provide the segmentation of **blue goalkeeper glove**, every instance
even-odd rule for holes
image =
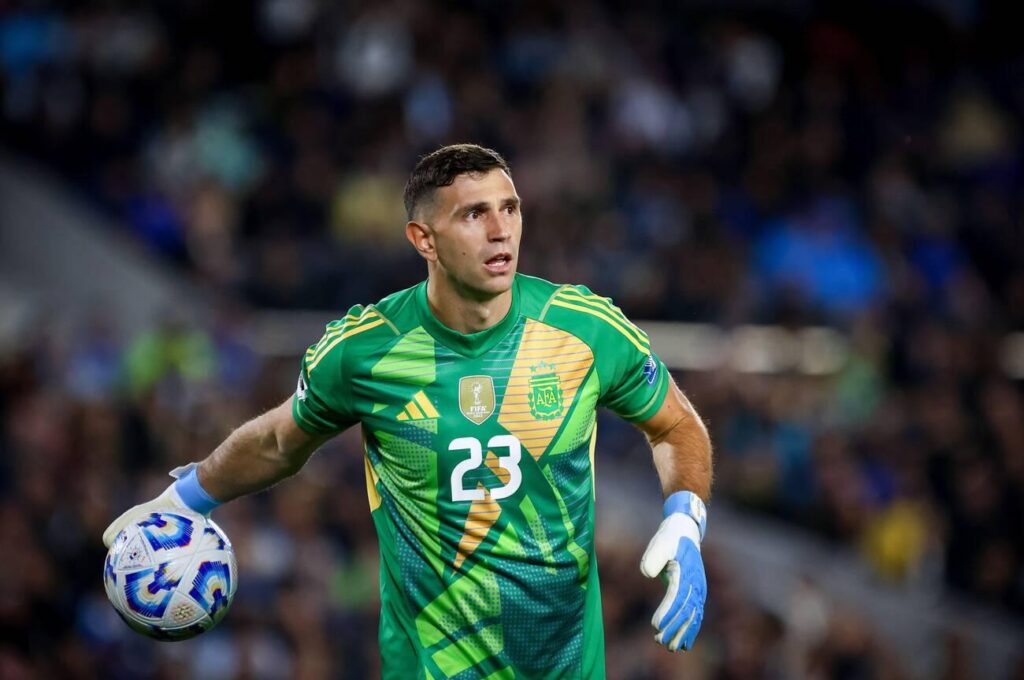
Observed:
[[[673,493],[665,502],[663,512],[664,518],[657,532],[651,540],[641,560],[641,572],[650,579],[665,572],[668,584],[666,595],[652,618],[652,625],[657,631],[654,639],[671,651],[690,650],[701,627],[707,590],[705,571],[699,547],[706,529],[706,507],[697,495],[687,491]]]
[[[211,497],[200,485],[197,473],[197,462],[173,469],[169,474],[177,480],[156,498],[133,507],[123,513],[106,528],[103,534],[103,543],[108,548],[124,528],[133,522],[143,518],[153,512],[172,511],[191,511],[207,517],[220,503]]]

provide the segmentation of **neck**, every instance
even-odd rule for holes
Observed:
[[[427,299],[434,316],[443,324],[449,328],[464,334],[476,333],[487,329],[501,322],[510,310],[512,299],[512,292],[511,288],[493,297],[485,298],[476,298],[442,275],[430,275],[427,284]]]

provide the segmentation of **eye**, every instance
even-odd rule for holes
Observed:
[[[472,210],[467,213],[467,219],[474,220],[480,217],[480,211],[474,210]]]

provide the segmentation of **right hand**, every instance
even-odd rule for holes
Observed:
[[[641,559],[641,572],[650,579],[664,572],[668,585],[667,592],[652,619],[652,625],[657,631],[655,640],[672,651],[689,650],[693,645],[702,623],[707,590],[706,575],[699,547],[706,529],[706,509],[702,500],[690,491],[678,491],[666,500],[664,508],[664,519]]]
[[[124,512],[108,525],[104,531],[102,539],[105,547],[109,548],[122,530],[130,524],[141,519],[154,512],[171,511],[199,512],[186,504],[175,487],[178,482],[174,482],[162,493],[154,499],[137,505]],[[177,480],[188,474],[196,464],[191,464],[174,469],[169,474]],[[200,513],[206,516],[210,513]]]

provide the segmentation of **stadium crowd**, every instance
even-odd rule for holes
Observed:
[[[710,426],[716,446],[716,495],[859,549],[879,579],[902,587],[925,581],[1021,616],[1024,605],[1024,394],[999,364],[998,342],[1010,330],[1024,330],[1024,229],[1022,225],[1024,60],[988,2],[867,4],[854,15],[821,14],[798,2],[770,12],[757,2],[735,16],[707,5],[670,9],[646,2],[319,3],[310,0],[210,3],[0,2],[0,144],[58,171],[144,243],[210,289],[253,307],[344,309],[420,280],[424,268],[402,237],[402,185],[418,154],[447,141],[470,140],[493,146],[509,158],[526,216],[521,272],[590,285],[638,319],[833,325],[851,337],[851,358],[836,376],[688,373],[677,376]],[[44,324],[0,356],[0,677],[370,677],[376,666],[376,548],[366,504],[358,435],[349,432],[312,459],[310,470],[270,493],[228,504],[216,515],[238,547],[243,586],[224,625],[191,643],[155,646],[120,624],[101,591],[102,529],[121,509],[164,488],[166,470],[204,455],[244,419],[284,398],[299,366],[255,354],[231,312],[207,329],[170,320],[124,343],[98,311],[91,325],[60,335]],[[787,613],[770,612],[736,590],[733,565],[707,554],[711,597],[696,651],[672,657],[651,642],[648,620],[661,594],[636,570],[642,543],[599,541],[610,678],[753,677],[903,678],[907,666],[856,612],[836,611],[811,583]],[[648,465],[641,440],[610,420],[602,426],[601,456],[615,465]],[[971,678],[969,648],[950,638],[944,678]]]

